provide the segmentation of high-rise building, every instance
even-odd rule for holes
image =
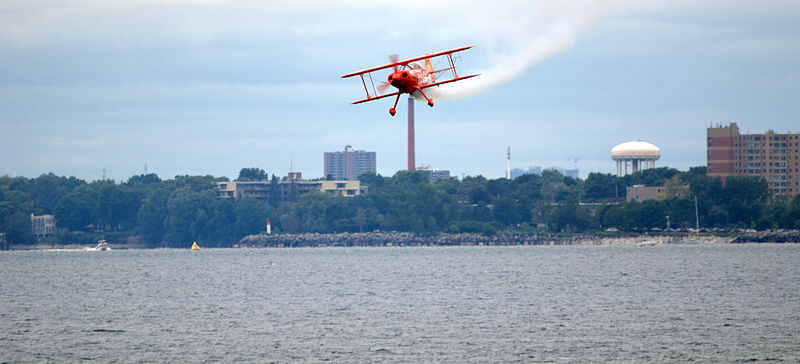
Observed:
[[[736,123],[730,123],[727,127],[720,124],[707,128],[707,176],[724,178],[732,176],[744,176],[764,178],[767,182],[774,196],[786,196],[791,199],[800,193],[800,133],[784,133],[780,134],[771,129],[762,134],[740,134],[739,129]]]
[[[356,150],[349,145],[342,151],[334,152],[324,152],[324,175],[325,179],[342,180],[353,180],[358,179],[358,176],[366,172],[371,172],[376,173],[376,153],[360,150]]]

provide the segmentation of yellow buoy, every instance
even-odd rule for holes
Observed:
[[[201,249],[196,242],[193,242],[193,244],[191,248],[191,250],[199,250]]]

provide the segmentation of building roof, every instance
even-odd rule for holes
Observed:
[[[630,141],[617,145],[611,149],[612,159],[631,159],[635,158],[652,159],[658,159],[660,156],[660,149],[653,144],[641,141]]]

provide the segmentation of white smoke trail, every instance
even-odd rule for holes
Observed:
[[[493,63],[489,69],[472,73],[481,73],[479,77],[444,85],[430,89],[430,96],[438,100],[463,98],[473,96],[513,79],[542,59],[546,58],[572,47],[578,34],[589,25],[610,5],[611,1],[597,1],[583,2],[579,1],[570,5],[559,5],[552,15],[552,19],[549,23],[542,25],[520,24],[508,27],[511,33],[496,32],[493,36],[505,38],[497,42],[507,44],[504,51],[496,52],[492,55]],[[525,23],[540,22],[540,19],[524,18],[517,21]],[[523,29],[530,31],[531,27],[537,29],[527,34],[516,30]],[[465,76],[463,68],[460,72]]]

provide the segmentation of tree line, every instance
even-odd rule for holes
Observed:
[[[390,177],[370,173],[360,176],[361,184],[368,186],[369,193],[351,198],[337,197],[315,192],[304,194],[295,201],[242,199],[238,201],[216,198],[215,183],[228,179],[210,176],[179,176],[164,181],[154,174],[136,175],[121,183],[109,180],[87,182],[76,178],[45,174],[35,178],[0,176],[0,232],[4,233],[5,244],[31,244],[37,242],[32,233],[30,215],[53,214],[56,218],[59,231],[50,241],[55,244],[84,243],[95,237],[139,242],[151,247],[189,247],[194,240],[206,246],[231,246],[247,235],[265,232],[266,219],[271,219],[273,232],[304,233],[362,232],[379,230],[422,233],[463,232],[490,234],[537,232],[592,232],[613,228],[622,231],[665,229],[668,223],[675,228],[700,226],[711,228],[800,229],[800,197],[787,201],[772,196],[765,180],[731,176],[725,182],[705,175],[705,167],[695,167],[685,172],[667,168],[650,169],[623,177],[593,172],[585,180],[566,177],[555,171],[545,171],[540,175],[524,175],[513,180],[487,179],[482,176],[444,179],[431,183],[425,171],[401,171]],[[665,186],[666,198],[641,202],[625,201],[626,187],[640,185]],[[266,180],[269,176],[258,168],[243,168],[237,180]]]

